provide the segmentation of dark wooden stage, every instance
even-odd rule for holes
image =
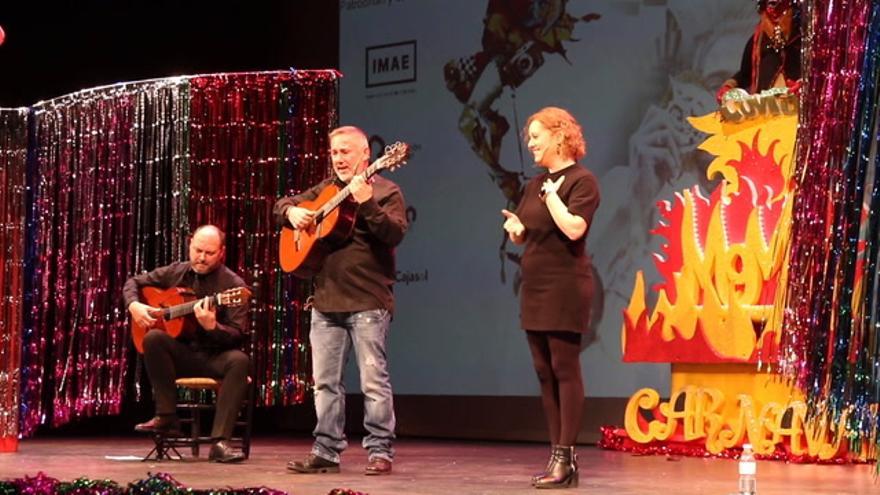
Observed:
[[[398,441],[394,475],[382,477],[367,477],[361,473],[367,457],[355,438],[343,459],[342,472],[338,474],[300,475],[288,473],[284,466],[290,458],[300,458],[308,452],[310,441],[306,438],[255,438],[251,460],[239,465],[222,465],[199,460],[144,462],[132,459],[149,451],[150,443],[146,438],[90,438],[39,438],[22,441],[17,453],[0,454],[0,479],[16,478],[41,472],[66,482],[82,476],[94,479],[112,479],[123,485],[149,477],[147,473],[168,473],[186,486],[195,488],[248,487],[266,486],[298,495],[325,495],[334,488],[346,488],[375,495],[386,494],[525,494],[537,492],[529,486],[529,475],[540,468],[546,452],[544,445],[527,443],[497,443],[404,439]],[[724,495],[735,492],[737,463],[730,460],[631,455],[584,446],[579,449],[581,483],[579,489],[563,492],[626,495],[659,494],[691,494]],[[873,478],[873,465],[796,465],[773,461],[760,461],[758,467],[758,486],[760,495],[851,494],[880,494],[880,486]]]

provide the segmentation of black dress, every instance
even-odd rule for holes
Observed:
[[[575,164],[554,173],[544,173],[532,179],[526,186],[516,213],[525,227],[525,248],[521,264],[522,277],[521,292],[521,325],[523,329],[537,331],[568,331],[584,333],[588,328],[593,287],[591,260],[585,248],[587,234],[600,198],[598,182],[594,175],[584,167]],[[557,192],[570,213],[582,217],[587,223],[587,231],[578,239],[570,240],[556,225],[547,207],[540,198],[541,187],[547,178],[556,181],[564,174],[565,179]]]

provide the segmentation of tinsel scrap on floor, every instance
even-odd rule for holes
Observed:
[[[150,474],[148,478],[131,482],[126,487],[110,479],[96,480],[82,477],[72,481],[64,482],[40,472],[35,477],[28,476],[0,481],[0,495],[53,495],[57,494],[72,495],[152,495],[157,494],[172,495],[285,495],[289,492],[264,487],[236,488],[229,487],[205,489],[188,488],[166,473]],[[337,488],[330,491],[327,495],[369,495],[355,490]]]

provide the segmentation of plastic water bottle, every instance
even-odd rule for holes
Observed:
[[[738,495],[756,495],[756,462],[751,444],[744,444],[742,452],[740,457],[738,466],[739,476],[739,482]]]

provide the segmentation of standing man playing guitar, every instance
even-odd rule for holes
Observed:
[[[404,199],[398,185],[377,175],[370,180],[365,177],[369,164],[370,150],[366,134],[357,127],[345,126],[330,132],[330,154],[335,175],[296,196],[281,198],[274,207],[277,223],[300,232],[310,232],[321,228],[321,219],[313,210],[297,206],[316,199],[327,188],[348,187],[352,201],[357,203],[356,215],[351,233],[335,244],[326,243],[319,247],[327,252],[323,264],[317,269],[310,331],[317,424],[314,430],[315,441],[309,455],[302,461],[290,461],[287,468],[298,473],[339,472],[340,456],[347,446],[344,429],[345,399],[343,373],[350,349],[354,348],[364,400],[364,426],[368,433],[362,445],[370,453],[365,475],[391,474],[395,420],[392,391],[387,364],[386,345],[394,303],[392,288],[396,275],[394,249],[402,240],[407,228]]]
[[[249,357],[239,349],[248,321],[248,304],[237,304],[219,307],[209,304],[210,296],[232,289],[243,288],[249,294],[242,279],[223,264],[225,252],[225,234],[214,225],[204,225],[197,228],[192,235],[189,244],[189,261],[175,263],[129,278],[124,285],[123,292],[125,303],[131,315],[133,326],[148,329],[143,337],[142,346],[146,368],[153,389],[156,412],[155,418],[135,426],[135,431],[172,435],[179,434],[180,425],[176,412],[176,379],[181,377],[204,376],[223,380],[217,399],[215,416],[211,435],[215,442],[210,450],[209,459],[217,462],[241,462],[245,456],[231,447],[227,441],[231,436],[235,421],[246,393]],[[163,289],[189,288],[198,301],[189,305],[195,321],[190,331],[183,331],[177,339],[163,329],[154,327],[161,324],[164,309],[141,302],[142,289],[149,287]]]

